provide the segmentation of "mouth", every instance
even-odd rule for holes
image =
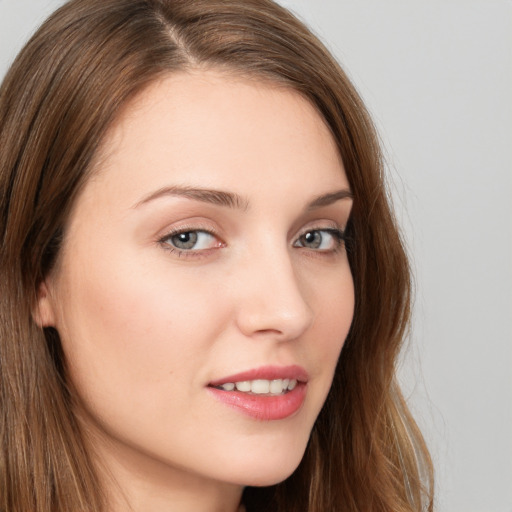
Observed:
[[[298,383],[298,379],[291,379],[285,378],[283,379],[275,379],[271,380],[261,379],[249,380],[234,382],[227,382],[218,386],[212,386],[217,389],[225,391],[237,391],[257,395],[279,396],[294,390]]]
[[[230,376],[211,382],[207,387],[216,399],[246,415],[256,419],[265,420],[275,420],[284,419],[294,415],[301,408],[306,396],[308,377],[307,373],[302,367],[296,366],[281,367],[267,366]]]

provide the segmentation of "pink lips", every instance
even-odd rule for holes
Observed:
[[[293,365],[284,367],[272,366],[262,367],[218,379],[211,382],[207,389],[216,399],[246,415],[259,420],[280,420],[291,416],[299,410],[303,403],[306,395],[308,376],[307,372],[300,366]],[[268,380],[281,379],[294,379],[298,381],[294,389],[281,395],[262,395],[236,391],[226,391],[215,387],[227,383],[257,380],[258,379]]]

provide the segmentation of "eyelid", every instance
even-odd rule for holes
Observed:
[[[156,237],[157,241],[160,241],[174,235],[186,232],[198,231],[207,233],[221,239],[220,230],[214,226],[211,223],[198,218],[197,220],[193,219],[189,219],[173,223],[172,225],[160,230]]]
[[[341,225],[334,221],[328,220],[321,220],[312,222],[306,225],[300,229],[295,238],[297,239],[307,233],[311,231],[325,231],[341,233],[343,236],[345,232],[345,228],[341,227]]]
[[[303,236],[309,233],[317,232],[324,233],[328,233],[329,235],[339,239],[341,241],[345,240],[344,239],[344,231],[340,229],[328,228],[311,228],[307,230],[306,230],[300,235],[295,240],[294,244],[298,242]]]

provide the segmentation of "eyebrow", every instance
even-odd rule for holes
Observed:
[[[162,188],[150,194],[134,205],[134,209],[156,199],[167,196],[184,197],[198,201],[231,208],[246,210],[248,207],[248,201],[243,198],[239,195],[235,193],[218,190],[199,188],[184,186],[173,186]]]
[[[342,189],[335,192],[324,194],[318,196],[307,206],[307,210],[313,210],[324,207],[328,206],[336,202],[344,199],[348,199],[352,200],[353,196],[352,192],[348,189]]]
[[[236,209],[247,210],[249,207],[249,201],[236,193],[219,190],[200,188],[185,186],[172,186],[161,188],[145,197],[133,206],[133,209],[159,198],[168,196],[175,197],[183,197],[198,201],[225,207]],[[351,191],[347,189],[340,190],[320,195],[315,198],[304,208],[309,211],[328,206],[340,200],[347,199],[353,199],[353,195]]]

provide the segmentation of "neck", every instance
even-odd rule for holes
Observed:
[[[99,436],[90,444],[94,462],[98,470],[100,482],[104,490],[105,508],[108,512],[232,512],[246,512],[240,505],[243,486],[227,483],[210,478],[206,478],[182,468],[173,467],[166,462],[144,455],[128,446],[109,442]]]
[[[233,492],[221,492],[217,489],[213,490],[204,485],[192,492],[190,487],[186,489],[170,488],[158,488],[146,482],[139,482],[138,486],[131,487],[128,491],[117,486],[116,492],[112,493],[107,497],[108,503],[107,512],[145,512],[149,511],[154,512],[244,512],[244,507],[240,505],[241,491]]]
[[[107,497],[108,512],[167,512],[231,512],[242,512],[240,505],[243,487],[205,479],[179,471],[165,470],[166,475],[157,475],[143,471],[134,473],[126,468],[117,468],[115,478],[111,471],[105,487],[109,489]]]

